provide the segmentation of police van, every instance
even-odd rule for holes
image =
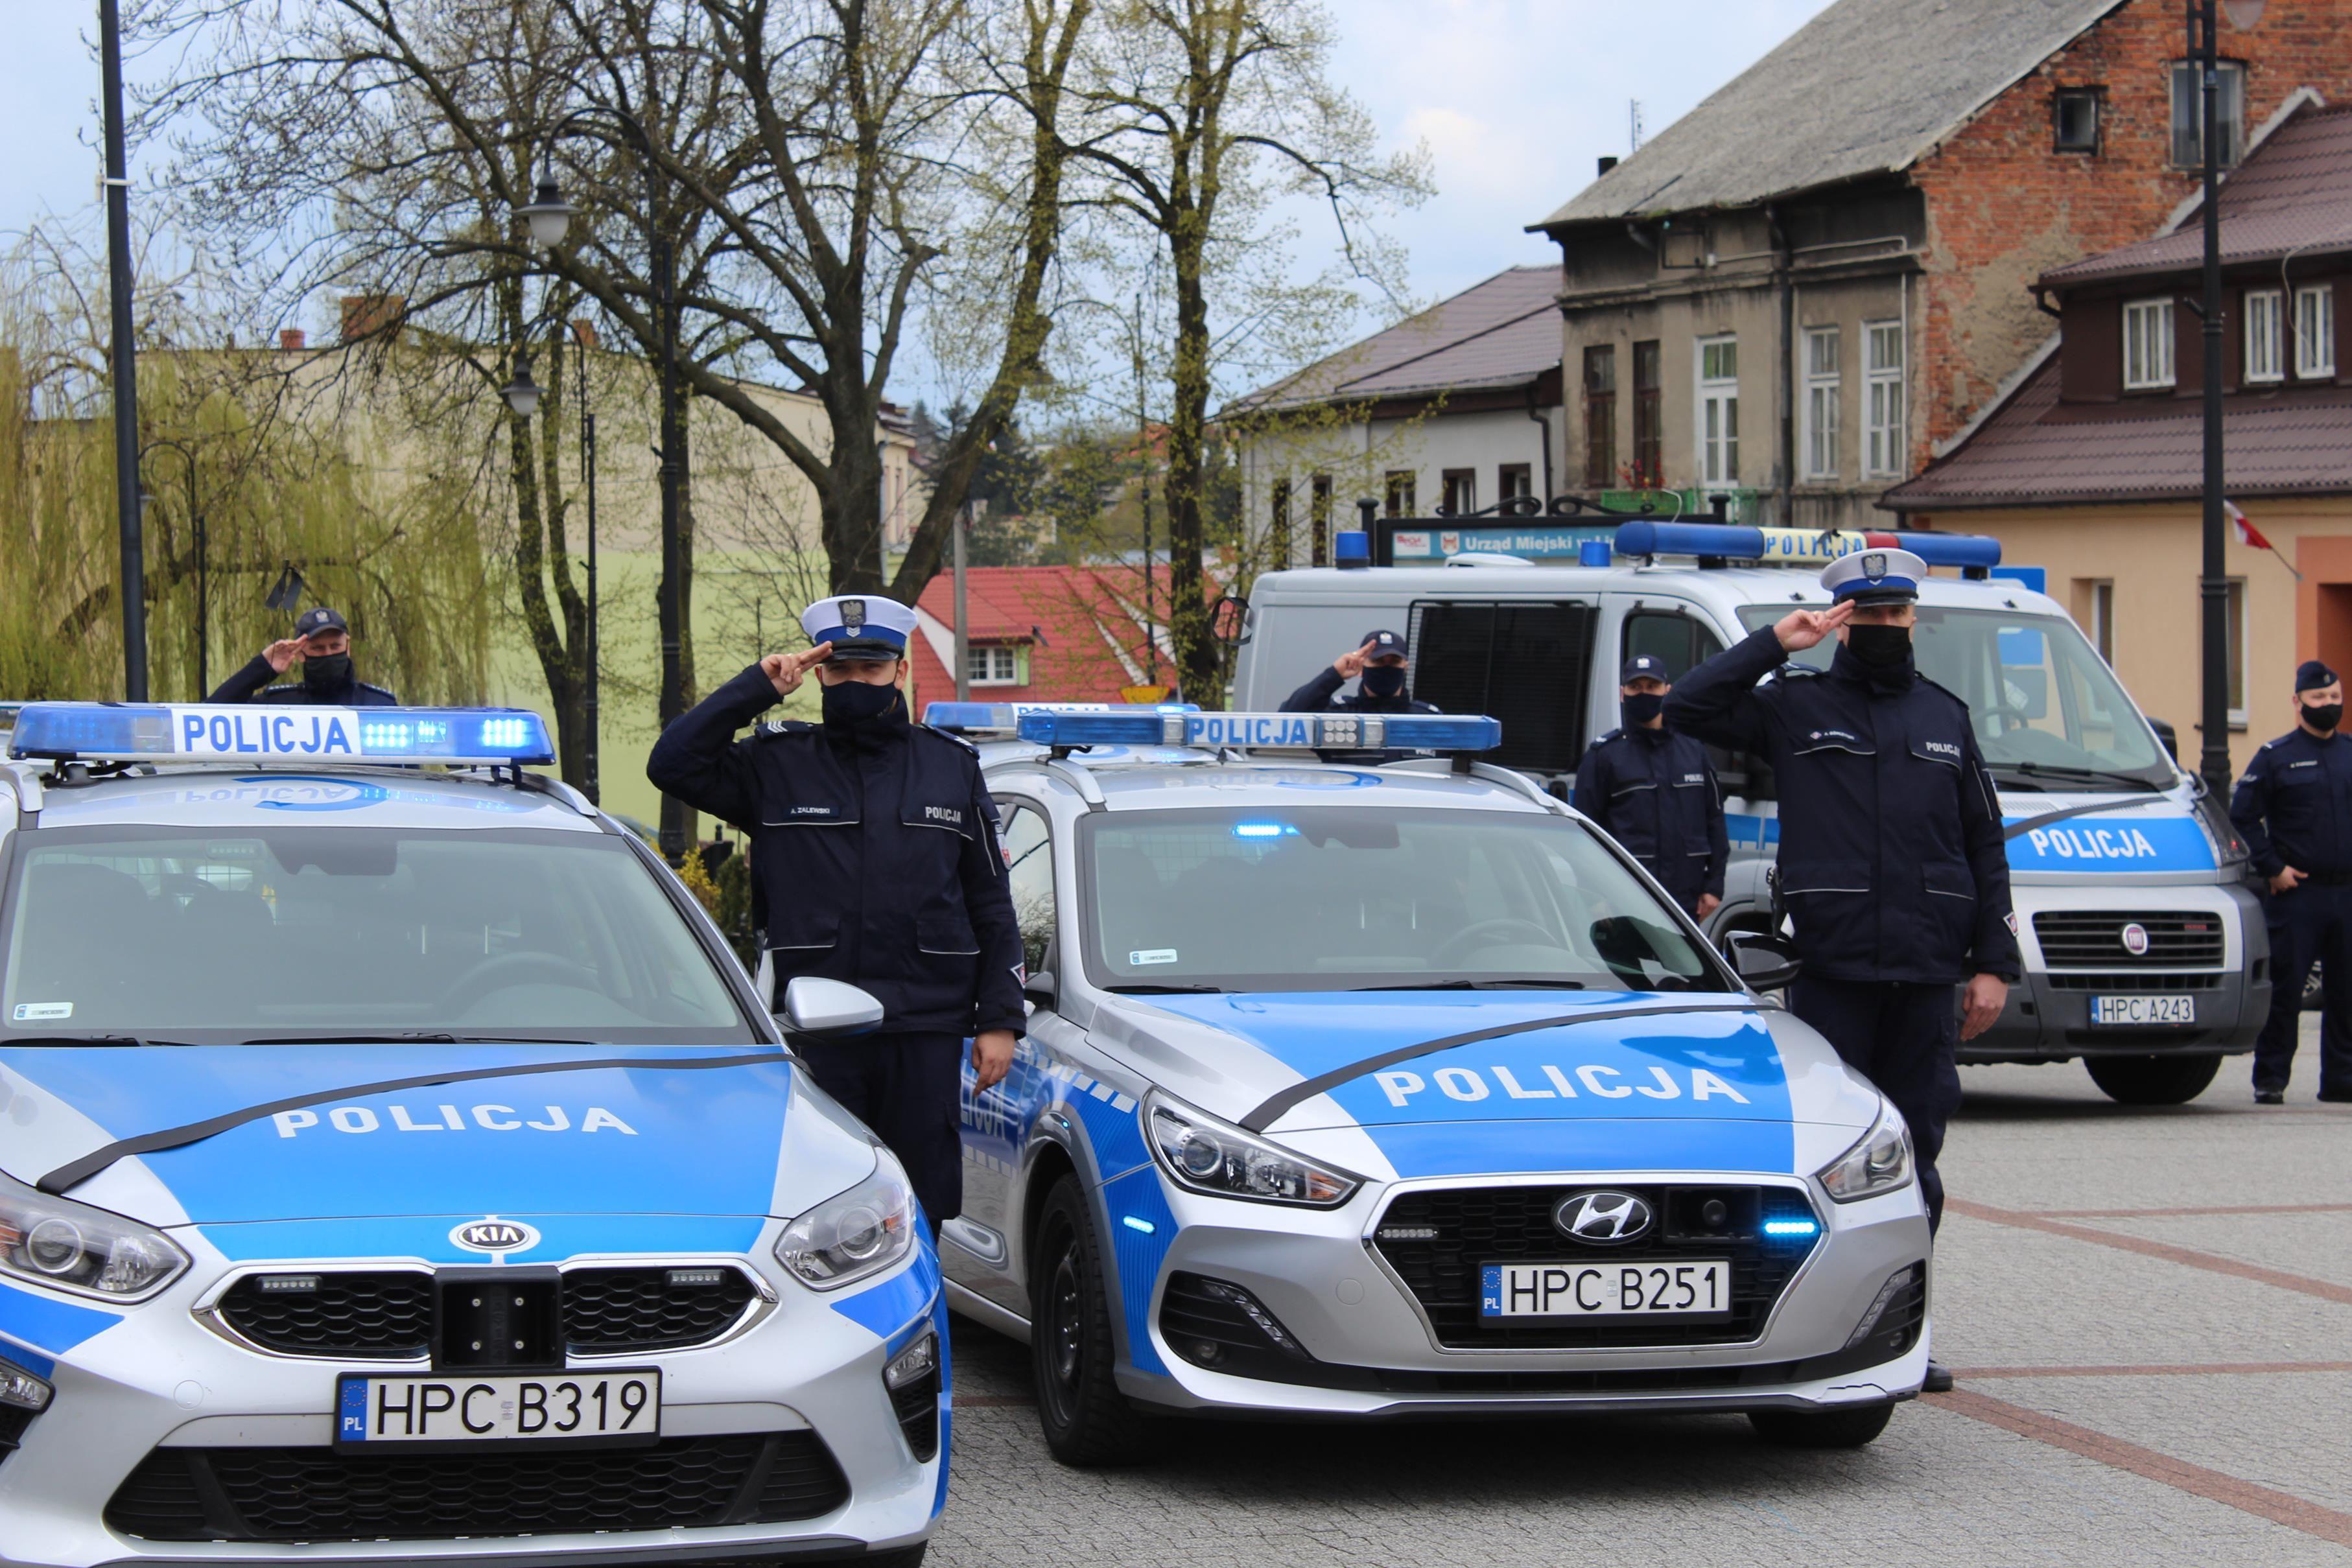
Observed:
[[[799,1071],[788,1034],[870,1027],[882,1009],[851,987],[803,979],[773,1019],[710,921],[649,848],[569,787],[525,770],[553,759],[538,716],[501,710],[28,704],[16,713],[0,795],[0,1563],[15,1568],[300,1559],[325,1563],[770,1560],[782,1554],[918,1563],[946,1495],[947,1345],[936,1257],[898,1164]]]
[[[1994,1029],[1959,1048],[1963,1062],[2057,1062],[2081,1057],[2103,1091],[2126,1103],[2179,1103],[2211,1082],[2223,1055],[2250,1051],[2269,1009],[2268,943],[2242,841],[2199,779],[2186,772],[2058,602],[2001,571],[1997,539],[1933,533],[1822,532],[1647,519],[1601,528],[1541,521],[1376,519],[1372,530],[1339,536],[1340,567],[1270,572],[1257,579],[1241,623],[1234,705],[1271,709],[1373,626],[1408,629],[1412,694],[1450,712],[1493,714],[1504,722],[1498,760],[1565,791],[1586,746],[1618,725],[1617,668],[1637,653],[1658,655],[1675,676],[1801,606],[1827,607],[1816,575],[1835,556],[1867,548],[1904,548],[1958,573],[1922,583],[1914,643],[1920,671],[1969,702],[1979,745],[2000,790],[2025,975]],[[1717,752],[1733,862],[1711,932],[1764,929],[1773,923],[1768,874],[1779,842],[1775,780],[1757,758]],[[1825,666],[1833,643],[1797,656]],[[1538,564],[1548,550],[1575,564]]]

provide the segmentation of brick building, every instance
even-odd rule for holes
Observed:
[[[1771,53],[1536,226],[1561,245],[1569,482],[1731,492],[1746,518],[1868,527],[1877,496],[1948,445],[2046,347],[2054,329],[2028,286],[2053,267],[2155,234],[2194,193],[2201,156],[2196,87],[2179,0],[1838,0]],[[2272,0],[2257,27],[2222,32],[2222,156],[2228,163],[2305,89],[2325,101],[2352,97],[2352,0]]]

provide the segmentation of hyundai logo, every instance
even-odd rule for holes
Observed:
[[[1554,1226],[1564,1235],[1577,1240],[1603,1245],[1632,1241],[1647,1233],[1653,1225],[1653,1211],[1647,1201],[1629,1193],[1604,1190],[1572,1194],[1559,1201],[1553,1212]]]
[[[2134,957],[2147,956],[2150,946],[2149,934],[2144,925],[2137,923],[2127,923],[2121,928],[2120,938],[2124,949]]]
[[[535,1228],[523,1222],[489,1218],[459,1225],[449,1233],[451,1241],[461,1249],[492,1255],[533,1249],[541,1239]]]

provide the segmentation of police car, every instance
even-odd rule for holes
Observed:
[[[931,719],[981,741],[1024,941],[1033,1017],[1006,1081],[964,1096],[965,1207],[940,1234],[950,1304],[1031,1344],[1042,1427],[1055,1454],[1074,1464],[1128,1458],[1151,1444],[1164,1413],[1352,1416],[1648,1409],[1743,1411],[1768,1437],[1816,1446],[1867,1443],[1921,1384],[1927,1359],[1927,1222],[1900,1117],[1813,1032],[1754,993],[1612,841],[1519,775],[1476,760],[1500,733],[1489,717],[1032,710],[937,704]],[[1787,962],[1759,943],[1738,949],[1756,984],[1785,980]],[[1323,764],[1319,752],[1436,752],[1384,767]]]
[[[946,1359],[936,1260],[896,1161],[803,1077],[719,935],[649,850],[571,789],[522,769],[551,759],[541,721],[517,711],[28,705],[16,716],[0,809],[0,1563],[66,1568],[156,1562],[706,1562],[804,1554],[916,1563],[945,1496]],[[863,993],[817,981],[791,998],[793,1026],[816,1032],[879,1018]]]

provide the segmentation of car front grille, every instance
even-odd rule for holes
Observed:
[[[2220,989],[2227,977],[2220,972],[2179,974],[2140,971],[2074,972],[2049,973],[2046,977],[2053,990],[2080,992],[2117,991],[2137,994],[2196,992]]]
[[[668,1438],[646,1447],[582,1452],[474,1450],[460,1454],[345,1454],[331,1448],[176,1448],[153,1449],[117,1490],[104,1512],[108,1526],[147,1541],[301,1542],[456,1539],[548,1533],[698,1528],[807,1520],[830,1512],[848,1500],[848,1486],[835,1458],[813,1431]]]
[[[2104,912],[2043,911],[2034,914],[2034,932],[2047,967],[2110,970],[2173,969],[2220,966],[2223,962],[2224,936],[2221,916],[2203,912]],[[2135,925],[2147,936],[2146,953],[2134,955],[2126,945],[2125,930]]]
[[[1776,1301],[1819,1240],[1818,1234],[1767,1238],[1766,1221],[1816,1218],[1804,1195],[1792,1188],[1727,1186],[1610,1186],[1643,1197],[1659,1218],[1648,1234],[1631,1242],[1605,1247],[1568,1239],[1552,1224],[1554,1206],[1569,1194],[1597,1189],[1590,1183],[1425,1189],[1405,1192],[1391,1202],[1374,1230],[1374,1246],[1421,1304],[1440,1343],[1450,1348],[1523,1350],[1741,1343],[1759,1338]],[[1730,1313],[1696,1320],[1670,1314],[1596,1320],[1483,1319],[1479,1312],[1480,1268],[1486,1263],[1549,1262],[1652,1264],[1727,1259],[1731,1264]],[[1725,1205],[1722,1225],[1708,1227],[1703,1214],[1712,1201]]]
[[[246,1276],[223,1295],[215,1311],[225,1323],[256,1346],[289,1354],[353,1360],[414,1360],[431,1354],[444,1332],[455,1332],[447,1277],[419,1270],[303,1272],[288,1270]],[[751,1278],[734,1265],[600,1267],[547,1275],[566,1354],[629,1354],[698,1346],[723,1336],[740,1321],[758,1295]]]

